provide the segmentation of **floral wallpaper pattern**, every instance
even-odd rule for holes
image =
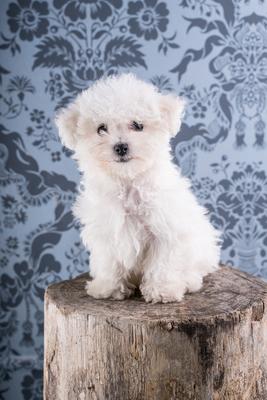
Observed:
[[[209,209],[212,223],[223,232],[222,261],[260,277],[267,278],[267,167],[266,148],[267,42],[267,5],[265,0],[136,0],[5,0],[0,3],[0,49],[1,53],[0,74],[1,91],[0,98],[1,131],[0,138],[0,179],[1,237],[0,260],[0,350],[1,354],[0,399],[42,400],[43,316],[43,302],[44,290],[50,283],[69,278],[87,270],[90,258],[80,242],[79,228],[73,220],[70,209],[77,191],[79,174],[69,151],[59,141],[53,120],[56,109],[68,104],[78,93],[104,74],[113,74],[129,70],[150,81],[164,91],[173,91],[188,98],[187,110],[181,131],[172,142],[174,159],[192,182],[192,187],[200,202]]]

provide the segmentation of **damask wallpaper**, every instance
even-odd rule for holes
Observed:
[[[56,109],[70,102],[78,93],[104,74],[111,74],[129,70],[157,85],[163,91],[174,91],[188,99],[187,111],[181,131],[172,143],[174,157],[185,175],[191,178],[192,187],[200,202],[208,207],[212,223],[223,232],[222,260],[257,276],[267,278],[267,222],[266,127],[267,119],[266,100],[267,78],[267,3],[263,0],[63,0],[1,0],[0,5],[1,34],[0,38],[1,60],[0,70],[1,88],[0,102],[1,108],[0,166],[1,248],[0,253],[1,285],[0,336],[1,366],[1,399],[38,400],[42,398],[43,308],[44,289],[50,283],[76,275],[88,269],[89,258],[80,241],[78,229],[69,210],[76,194],[79,174],[69,151],[60,144],[53,120]]]

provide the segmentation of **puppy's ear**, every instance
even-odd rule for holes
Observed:
[[[174,95],[174,94],[166,94],[160,95],[160,107],[161,117],[171,137],[176,135],[180,129],[185,108],[186,103],[185,99]]]
[[[55,118],[55,123],[58,128],[60,137],[63,144],[69,149],[74,150],[77,142],[77,127],[79,115],[78,105],[76,100],[75,102],[71,104],[66,108],[59,110]]]

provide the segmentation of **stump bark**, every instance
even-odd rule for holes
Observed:
[[[55,284],[47,289],[45,299],[45,352],[44,375],[44,400],[51,400],[193,400],[267,400],[267,313],[265,307],[267,292],[267,284],[237,270],[227,267],[223,267],[206,277],[202,290],[193,294],[187,294],[182,302],[167,304],[148,304],[139,296],[124,301],[96,300],[86,295],[84,287],[88,274],[82,275],[75,279]]]

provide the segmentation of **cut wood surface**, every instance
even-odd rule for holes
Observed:
[[[261,400],[267,400],[267,313],[265,308],[267,292],[267,284],[238,270],[222,266],[218,271],[205,277],[203,288],[198,292],[186,295],[182,302],[165,304],[148,304],[139,296],[121,301],[93,299],[85,293],[85,284],[88,274],[83,274],[75,279],[54,284],[47,289],[45,297],[45,352],[44,375],[44,400],[88,399],[101,400]]]

